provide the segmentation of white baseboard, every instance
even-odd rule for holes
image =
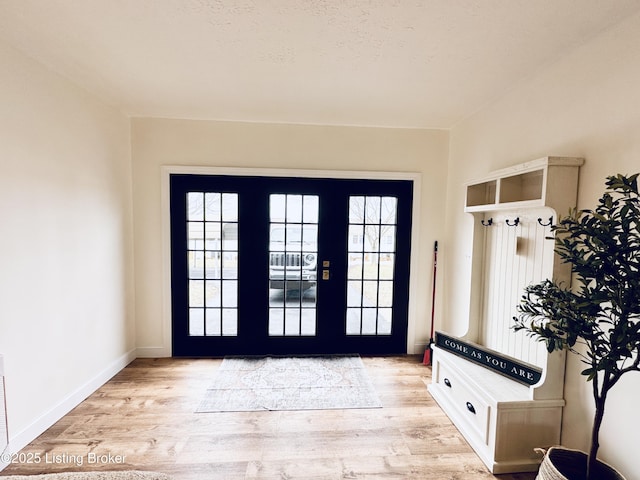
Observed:
[[[415,345],[414,343],[413,352],[411,353],[418,355],[418,354],[421,355],[423,354],[428,345],[428,342],[427,344],[423,343],[416,343]]]
[[[0,434],[1,432],[0,445],[0,471],[8,464],[7,459],[4,454],[8,451],[8,433],[6,419],[6,406],[5,401],[4,378],[4,358],[2,354],[0,354],[0,417],[1,427]]]
[[[171,357],[171,353],[170,348],[162,347],[138,347],[136,350],[136,358],[160,358]]]
[[[26,446],[79,404],[94,392],[137,357],[135,349],[126,353],[114,361],[97,375],[63,399],[63,400],[36,419],[27,427],[17,434],[10,437],[9,442],[9,446],[6,453],[14,453],[19,451]],[[0,462],[0,471],[8,465],[3,458]]]

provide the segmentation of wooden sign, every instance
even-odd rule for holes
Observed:
[[[543,371],[539,368],[504,355],[484,347],[449,336],[440,332],[436,332],[436,337],[435,342],[437,346],[447,351],[462,357],[484,367],[495,371],[526,385],[532,385],[536,384],[540,381]]]

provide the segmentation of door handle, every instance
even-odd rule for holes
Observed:
[[[322,280],[329,280],[330,278],[330,269],[329,271],[330,264],[330,260],[323,260],[322,263],[323,268],[322,273]]]

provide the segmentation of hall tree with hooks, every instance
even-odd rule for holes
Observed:
[[[559,443],[562,417],[565,353],[561,352],[547,353],[544,344],[510,328],[525,286],[549,278],[570,283],[570,270],[555,254],[551,227],[560,215],[566,215],[576,204],[579,167],[585,162],[582,158],[549,156],[512,167],[499,170],[466,185],[465,211],[474,217],[470,304],[465,335],[456,336],[437,331],[433,353],[433,371],[429,391],[468,441],[493,474],[537,471],[541,458],[533,449]]]

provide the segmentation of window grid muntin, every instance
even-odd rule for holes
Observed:
[[[188,270],[189,336],[238,336],[238,322],[237,299],[238,295],[237,280],[238,244],[237,238],[238,226],[238,193],[206,192],[187,192],[187,252]]]
[[[347,271],[347,307],[345,331],[346,335],[392,335],[393,277],[395,262],[395,247],[397,228],[397,198],[381,196],[351,196],[349,200],[348,252],[349,260],[349,267]]]
[[[310,255],[315,256],[315,270],[313,283],[317,282],[318,261],[317,240],[318,236],[319,200],[318,195],[288,194],[271,194],[269,198],[270,213],[269,260],[270,282],[271,280],[271,266],[282,268],[283,289],[281,302],[273,301],[270,292],[268,332],[269,336],[291,337],[296,336],[315,336],[317,329],[317,322],[315,288],[303,290],[305,267],[304,257]],[[293,282],[294,288],[288,288],[289,282]]]

